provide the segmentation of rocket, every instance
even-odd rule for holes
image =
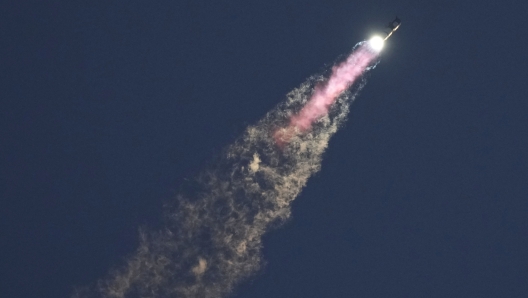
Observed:
[[[386,40],[399,28],[401,24],[401,21],[397,16],[393,21],[389,22],[389,23],[387,27],[389,30],[390,28],[390,32],[388,32],[386,37],[383,39]]]

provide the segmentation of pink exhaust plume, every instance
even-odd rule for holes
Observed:
[[[326,82],[316,86],[311,97],[298,114],[291,116],[290,123],[287,127],[279,129],[273,135],[277,145],[282,148],[289,142],[292,137],[298,133],[304,133],[310,130],[314,122],[323,116],[327,114],[330,107],[340,95],[350,87],[363,73],[367,68],[377,57],[377,53],[371,49],[368,43],[363,43],[353,52],[349,56],[345,61],[332,68],[332,74]]]

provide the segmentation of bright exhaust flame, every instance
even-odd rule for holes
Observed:
[[[374,36],[369,40],[369,44],[371,48],[377,52],[379,52],[383,49],[384,45],[384,40],[382,37],[378,36]]]

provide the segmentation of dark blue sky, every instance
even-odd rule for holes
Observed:
[[[318,73],[398,14],[404,23],[387,44],[383,56],[351,110],[349,121],[331,142],[320,171],[293,204],[293,218],[285,226],[266,235],[264,243],[265,268],[235,291],[234,297],[524,297],[528,291],[528,91],[525,29],[528,7],[525,1],[181,1],[65,1],[9,1],[0,14],[0,98],[1,102],[0,221],[0,292],[3,297],[67,297],[75,285],[91,284],[137,248],[137,227],[158,225],[162,202],[174,196],[185,179],[197,175],[220,151],[312,74]]]

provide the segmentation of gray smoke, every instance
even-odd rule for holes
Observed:
[[[275,227],[286,221],[291,215],[290,205],[305,185],[309,177],[320,169],[322,156],[332,135],[336,132],[347,116],[350,104],[364,84],[364,79],[351,90],[341,95],[331,109],[328,115],[318,120],[310,132],[293,137],[284,149],[278,148],[272,136],[275,130],[288,125],[290,116],[299,111],[309,98],[316,84],[324,80],[324,76],[315,76],[287,95],[287,100],[279,105],[255,125],[249,126],[241,137],[226,149],[215,166],[204,172],[197,180],[197,186],[187,194],[181,194],[169,205],[165,207],[164,224],[162,229],[157,231],[141,230],[139,247],[126,261],[122,268],[113,271],[93,288],[86,290],[77,290],[73,297],[149,297],[218,298],[230,293],[235,285],[257,271],[261,265],[262,236],[271,227]]]

